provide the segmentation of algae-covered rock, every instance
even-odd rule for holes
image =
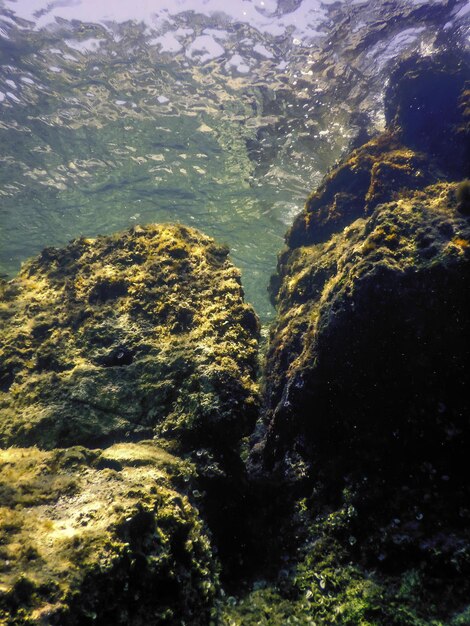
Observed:
[[[304,210],[296,218],[286,238],[288,246],[292,248],[326,241],[334,233],[344,228],[358,218],[369,216],[378,204],[392,200],[401,190],[422,188],[438,180],[439,175],[429,158],[425,154],[406,147],[398,138],[397,134],[386,132],[373,139],[353,152],[326,176],[320,187],[308,197]]]
[[[104,451],[92,451],[79,447],[45,452],[34,448],[10,448],[0,453],[0,623],[6,626],[57,624],[64,626],[96,624],[104,625],[183,624],[207,624],[218,584],[218,577],[208,537],[197,511],[179,491],[194,474],[194,467],[174,457],[151,442],[137,444],[117,444]]]
[[[280,318],[273,331],[267,362],[267,456],[273,464],[290,450],[293,468],[297,453],[322,468],[325,462],[336,468],[335,474],[355,469],[395,467],[398,454],[406,474],[408,465],[428,461],[458,466],[469,429],[465,416],[468,405],[465,382],[469,325],[465,297],[469,286],[469,225],[465,210],[467,182],[451,183],[440,162],[447,147],[432,149],[424,129],[438,119],[450,134],[461,115],[460,100],[469,68],[468,64],[449,61],[446,55],[427,60],[407,61],[390,77],[388,109],[389,130],[354,152],[326,177],[320,189],[312,195],[287,236],[288,247],[279,257],[278,272],[271,283]],[[439,81],[453,80],[455,98],[448,103],[452,114],[439,119],[437,103],[415,108],[422,118],[419,128],[402,99],[408,97],[406,87],[411,81],[412,103],[426,99],[432,76],[440,104]]]
[[[235,448],[241,436],[249,432],[257,411],[256,360],[259,323],[251,307],[244,303],[239,274],[227,258],[228,249],[194,230],[181,226],[147,226],[109,237],[76,240],[64,249],[46,249],[36,258],[24,264],[17,278],[1,285],[0,376],[0,440],[3,445],[38,445],[44,448],[81,444],[94,446],[115,441],[161,435],[176,440],[181,447],[199,445]]]
[[[468,623],[470,591],[470,489],[465,471],[470,440],[468,377],[470,330],[467,299],[470,286],[470,225],[468,219],[468,138],[462,104],[465,99],[468,65],[458,65],[454,74],[441,58],[403,66],[390,78],[387,131],[355,151],[327,175],[319,190],[311,195],[289,233],[271,286],[279,317],[272,330],[266,363],[264,416],[254,436],[250,464],[261,480],[279,480],[292,504],[290,560],[277,584],[252,593],[238,607],[225,609],[227,623],[261,623],[272,601],[272,624],[282,623],[290,602],[296,623],[416,626]],[[447,103],[440,88],[449,82],[454,86]],[[431,129],[437,123],[437,141]]]
[[[214,611],[219,566],[208,538],[208,525],[214,518],[208,499],[213,489],[219,489],[218,508],[225,511],[239,486],[243,470],[237,448],[256,420],[258,401],[256,374],[259,325],[252,308],[244,303],[239,273],[227,259],[228,249],[190,228],[171,225],[139,227],[114,236],[75,240],[65,249],[47,249],[23,266],[16,279],[0,284],[0,444],[5,448],[0,454],[0,623],[10,626],[33,624],[87,625],[208,624]],[[223,529],[214,522],[213,537],[224,558]],[[199,504],[202,514],[189,500]]]
[[[325,243],[296,248],[283,256],[278,297],[280,318],[272,336],[268,357],[266,433],[252,455],[261,458],[265,468],[295,486],[296,497],[305,496],[301,523],[306,540],[305,559],[293,584],[294,589],[316,590],[321,574],[330,595],[324,623],[355,623],[420,624],[457,613],[469,602],[470,590],[466,581],[470,580],[469,487],[464,469],[470,443],[468,376],[470,336],[467,297],[470,286],[470,223],[458,210],[457,183],[440,183],[377,207],[370,218],[357,220]],[[410,577],[415,581],[405,595],[400,591]],[[329,621],[341,606],[343,621]],[[396,607],[393,620],[386,607]],[[371,568],[378,571],[372,579],[367,571]]]
[[[288,247],[295,247],[324,241],[359,217],[369,216],[377,205],[393,199],[406,189],[416,190],[443,179],[458,180],[470,176],[470,59],[467,55],[448,53],[422,57],[412,56],[399,63],[390,76],[384,98],[387,131],[354,151],[327,175],[319,188],[310,195],[303,211],[297,217],[287,236]]]
[[[305,448],[322,464],[334,455],[334,463],[346,468],[395,466],[398,454],[402,463],[441,458],[449,470],[469,433],[465,371],[468,355],[469,326],[466,311],[466,301],[469,284],[470,227],[467,219],[457,209],[456,184],[440,183],[379,206],[369,219],[357,221],[324,244],[297,248],[282,257],[280,290],[278,294],[280,321],[273,335],[268,362],[269,395],[274,416],[269,437],[272,449]]]

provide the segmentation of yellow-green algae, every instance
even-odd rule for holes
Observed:
[[[228,249],[194,230],[180,225],[150,225],[107,237],[73,240],[65,249],[48,249],[24,264],[17,278],[0,285],[0,417],[1,573],[1,623],[16,626],[31,624],[85,625],[90,624],[208,624],[218,586],[218,569],[203,518],[187,497],[204,509],[204,499],[214,480],[226,501],[224,484],[236,484],[242,470],[237,448],[253,426],[258,411],[257,358],[259,324],[252,307],[244,303],[239,272],[228,259]]]
[[[224,626],[282,626],[287,625],[332,626],[466,626],[469,622],[468,585],[463,573],[455,577],[448,577],[448,572],[436,570],[431,576],[424,566],[409,567],[400,572],[384,572],[378,567],[365,566],[358,558],[355,522],[359,515],[354,505],[357,495],[350,491],[344,494],[344,503],[335,510],[325,510],[313,523],[309,510],[312,504],[302,497],[296,504],[296,533],[303,527],[304,539],[297,549],[297,554],[288,562],[275,581],[257,580],[249,591],[239,596],[226,598],[219,608],[220,624]],[[468,547],[466,554],[461,548],[461,559],[470,558]],[[360,524],[368,524],[363,518]]]
[[[196,510],[180,490],[194,475],[195,469],[191,464],[171,455],[153,442],[117,444],[105,450],[91,450],[81,447],[41,451],[35,447],[0,450],[0,624],[7,626],[33,624],[159,624],[182,623],[189,618],[193,624],[207,624],[218,585],[217,569],[212,556],[209,538]]]
[[[397,285],[402,278],[420,272],[424,276],[434,269],[451,272],[452,268],[461,268],[462,280],[466,275],[465,267],[468,260],[470,235],[466,218],[460,212],[456,194],[460,185],[456,183],[437,183],[418,191],[402,191],[394,201],[379,206],[370,216],[353,221],[323,243],[301,246],[285,250],[279,260],[278,290],[275,294],[279,315],[277,323],[273,328],[268,358],[268,370],[270,402],[277,402],[279,397],[274,390],[284,383],[277,377],[281,376],[292,380],[295,374],[314,365],[316,357],[315,348],[316,337],[326,326],[337,302],[344,298],[345,303],[354,303],[358,287],[375,276],[379,290],[381,275],[388,274],[396,277]],[[351,325],[351,339],[355,328]],[[286,359],[290,368],[285,368]]]
[[[397,189],[394,168],[381,167],[379,150],[373,171],[384,173],[381,180],[385,201],[366,207],[369,186],[363,185],[357,198],[359,213],[345,201],[334,216],[331,199],[337,199],[345,182],[341,166],[328,176],[320,192],[310,198],[327,202],[315,215],[309,203],[293,227],[272,283],[279,317],[271,332],[265,375],[266,408],[249,460],[260,475],[279,482],[279,489],[291,503],[293,512],[284,528],[285,564],[275,582],[257,581],[252,591],[224,604],[221,619],[224,626],[300,624],[364,626],[455,626],[469,623],[470,574],[469,489],[464,470],[469,442],[467,377],[469,334],[467,299],[469,285],[470,225],[461,205],[461,188],[467,183],[440,181],[429,185]],[[387,135],[372,142],[346,159],[346,165],[370,152],[370,147],[391,139]],[[323,207],[327,222],[319,224]],[[421,180],[429,179],[429,172],[423,171]]]
[[[394,199],[406,190],[414,190],[425,187],[439,180],[439,173],[426,154],[411,149],[403,144],[396,132],[388,131],[375,137],[362,146],[354,150],[326,176],[318,189],[311,193],[307,200],[303,211],[296,218],[287,236],[287,242],[290,247],[322,242],[357,218],[369,216],[377,205]]]
[[[251,307],[243,302],[239,271],[227,259],[228,249],[194,230],[178,225],[157,225],[137,228],[114,236],[75,240],[65,249],[45,249],[39,257],[25,263],[16,279],[1,285],[0,304],[1,325],[0,336],[0,440],[3,445],[39,445],[45,448],[82,444],[86,445],[162,434],[181,443],[236,446],[240,437],[248,432],[256,416],[258,397],[256,378],[258,334],[258,321]]]

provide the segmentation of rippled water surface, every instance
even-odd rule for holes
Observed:
[[[412,49],[431,55],[436,45],[468,45],[470,6],[468,0],[372,2],[361,1],[273,0],[133,0],[0,0],[0,274],[14,275],[22,260],[49,245],[61,245],[80,235],[106,234],[140,223],[176,221],[195,226],[230,246],[234,262],[242,269],[246,295],[266,322],[272,315],[266,288],[288,225],[322,175],[351,145],[382,124],[381,99],[387,68],[400,55]]]

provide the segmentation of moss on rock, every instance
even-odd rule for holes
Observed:
[[[368,217],[378,204],[392,200],[404,190],[422,188],[438,180],[438,175],[426,155],[405,147],[393,133],[386,132],[357,149],[327,175],[319,188],[309,196],[303,212],[298,215],[286,238],[288,246],[292,248],[327,241],[332,234],[341,230],[360,217]]]
[[[173,456],[152,442],[117,444],[103,451],[74,447],[47,452],[32,448],[11,448],[0,452],[0,624],[15,626],[31,624],[92,625],[182,624],[185,620],[193,624],[207,624],[218,585],[218,575],[208,536],[196,510],[181,491],[194,475],[195,467]]]
[[[418,192],[405,194],[394,202],[379,206],[369,219],[357,221],[324,244],[295,248],[280,259],[281,284],[278,294],[280,319],[273,335],[268,362],[269,397],[274,415],[273,429],[283,446],[290,435],[296,433],[292,426],[306,410],[305,426],[320,448],[324,438],[333,438],[337,451],[342,445],[348,451],[344,459],[345,465],[357,456],[363,466],[368,454],[375,464],[386,447],[395,444],[402,449],[409,436],[411,449],[425,433],[430,442],[436,436],[440,448],[449,438],[445,433],[452,423],[459,432],[467,427],[463,416],[467,407],[464,390],[466,358],[465,340],[468,330],[465,313],[469,275],[467,242],[470,235],[468,221],[459,211],[455,198],[456,184],[442,183]]]
[[[2,319],[0,334],[0,440],[3,445],[38,445],[44,449],[78,444],[93,445],[128,439],[139,439],[155,435],[168,437],[183,447],[201,445],[234,448],[241,437],[248,433],[256,416],[258,401],[256,378],[258,334],[258,320],[251,307],[244,303],[239,274],[227,258],[228,250],[194,230],[181,226],[146,226],[110,237],[75,240],[65,249],[47,249],[37,258],[25,263],[17,278],[1,286],[0,314]]]
[[[265,602],[274,602],[273,623],[359,624],[412,626],[467,623],[469,614],[470,578],[469,487],[465,470],[470,442],[468,375],[470,336],[467,297],[470,287],[470,226],[465,205],[467,192],[468,140],[463,112],[469,66],[463,62],[451,67],[448,57],[407,61],[392,75],[387,103],[388,131],[356,150],[327,176],[317,192],[311,195],[287,236],[287,248],[281,253],[271,289],[280,315],[272,330],[266,365],[264,415],[253,438],[250,466],[260,480],[279,480],[292,505],[285,575],[276,585],[254,592],[233,609],[226,607],[228,623],[269,623]],[[292,602],[292,615],[287,619],[287,603]]]

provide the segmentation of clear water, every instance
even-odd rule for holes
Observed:
[[[384,71],[388,63],[405,50],[418,49],[430,54],[437,29],[445,25],[431,16],[431,7],[447,3],[401,1],[386,3],[390,13],[402,6],[402,17],[420,5],[429,5],[431,19],[409,17],[359,49],[354,42],[383,19],[384,3],[349,0],[339,3],[310,0],[163,0],[154,2],[119,0],[0,0],[0,274],[13,275],[22,261],[44,247],[62,245],[76,236],[112,233],[138,223],[182,221],[230,245],[232,260],[241,268],[246,295],[266,323],[273,315],[266,288],[287,227],[325,171],[347,150],[355,129],[350,116],[359,110],[369,114],[370,126],[379,126]],[[447,28],[462,29],[470,14],[464,1],[449,11]]]

